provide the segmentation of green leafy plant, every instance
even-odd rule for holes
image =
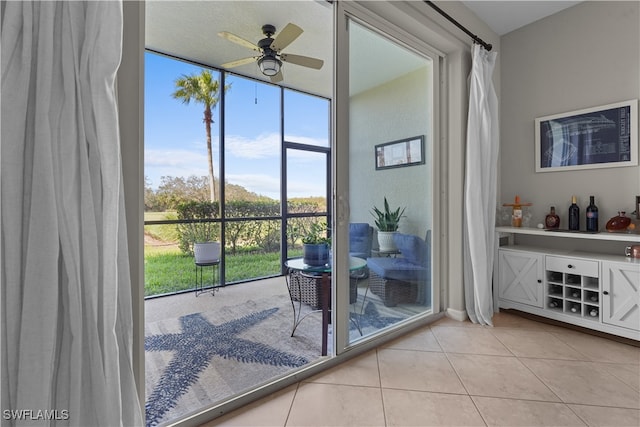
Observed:
[[[188,220],[193,222],[178,224],[177,228],[179,236],[179,246],[184,255],[193,256],[193,244],[196,242],[202,243],[203,242],[218,241],[220,233],[220,223],[213,220],[219,217],[219,209],[218,202],[208,202],[190,201],[178,205],[176,214],[179,220]]]
[[[303,244],[324,244],[322,243],[331,244],[331,239],[327,235],[328,228],[326,223],[322,222],[317,223],[312,223],[308,231],[302,238]]]
[[[373,212],[371,212],[375,219],[375,224],[379,231],[390,232],[397,231],[399,226],[399,222],[404,213],[406,208],[399,207],[392,211],[387,200],[385,196],[384,201],[384,211],[381,210],[374,206],[373,208]]]

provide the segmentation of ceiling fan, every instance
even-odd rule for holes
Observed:
[[[275,26],[268,24],[262,26],[262,32],[266,37],[260,40],[257,45],[231,33],[224,31],[218,33],[219,36],[259,53],[259,55],[241,59],[222,64],[222,68],[232,68],[256,61],[260,69],[263,74],[270,77],[271,82],[276,83],[283,80],[282,67],[282,62],[286,62],[318,70],[322,68],[324,61],[316,58],[299,55],[283,53],[282,50],[290,44],[302,34],[303,30],[295,24],[289,23],[280,32],[275,38],[271,38],[276,32]]]

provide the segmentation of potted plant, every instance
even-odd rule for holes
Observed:
[[[205,242],[194,242],[194,256],[196,264],[207,264],[218,263],[220,260],[221,250],[221,246],[220,242],[214,242],[209,241]]]
[[[396,249],[393,239],[394,234],[397,232],[400,220],[403,215],[406,208],[397,207],[394,211],[390,209],[388,201],[385,196],[384,201],[384,210],[381,210],[374,206],[372,214],[375,219],[375,224],[378,230],[378,238],[379,248],[381,252],[392,251]]]
[[[194,234],[195,240],[193,244],[193,251],[196,264],[208,264],[217,263],[220,261],[221,249],[221,243],[217,241],[214,241],[214,229],[211,225],[214,223],[206,223],[202,227],[197,227],[197,231]],[[204,224],[196,224],[197,225],[202,225]]]
[[[177,219],[186,221],[177,225],[180,250],[186,255],[195,256],[197,263],[205,262],[219,256],[220,251],[219,246],[219,230],[220,224],[212,220],[219,217],[219,204],[215,202],[188,201],[177,205]]]
[[[308,232],[302,237],[303,249],[303,262],[308,265],[313,266],[321,266],[326,265],[329,261],[329,248],[331,240],[327,235],[328,228],[326,223],[312,223]]]

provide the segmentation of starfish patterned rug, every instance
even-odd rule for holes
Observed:
[[[275,296],[234,306],[227,306],[208,312],[201,312],[146,324],[145,350],[146,356],[146,409],[147,426],[162,424],[202,409],[318,359],[321,352],[321,324],[319,314],[300,322],[292,338],[291,333],[293,318],[291,303],[288,297]],[[351,334],[354,338],[394,323],[408,317],[396,311],[386,310],[382,304],[374,304],[369,298],[358,312],[352,314]]]

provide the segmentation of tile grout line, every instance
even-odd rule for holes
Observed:
[[[377,369],[379,389],[380,397],[382,405],[383,418],[384,422],[384,426],[387,427],[388,423],[386,410],[384,397],[383,390],[381,374],[380,370],[379,353],[379,347],[377,347],[373,350],[375,350],[376,365]]]
[[[519,356],[515,354],[509,346],[494,333],[495,326],[492,328],[487,328],[492,336],[513,355],[516,360],[529,371],[554,395],[558,398],[559,402],[552,402],[544,400],[537,401],[537,400],[498,397],[490,396],[470,395],[470,397],[477,410],[485,422],[486,426],[488,424],[477,405],[476,401],[473,397],[483,397],[523,401],[531,401],[536,402],[556,404],[560,403],[572,413],[587,427],[589,424],[542,379],[525,364],[521,361]],[[579,355],[586,358],[586,361],[590,361],[588,357],[573,347],[568,344],[565,344],[571,349],[575,351]],[[556,338],[559,338],[550,331],[541,331],[547,333]],[[549,359],[530,357],[528,358],[547,360],[557,360],[555,359]],[[557,359],[561,361],[566,359]],[[517,330],[517,327],[512,329]]]
[[[283,427],[286,427],[289,421],[293,408],[301,383],[302,382],[297,382],[293,397],[292,396],[291,402],[289,406]]]
[[[597,364],[605,362],[598,362],[591,360],[575,360],[553,359],[535,358],[523,356],[517,358],[525,367],[531,371],[533,375],[537,378],[559,398],[561,402],[568,405],[571,404],[587,406],[616,408],[625,409],[635,409],[640,411],[640,408],[633,408],[621,406],[597,405],[587,403],[573,402],[567,402],[555,393],[551,387],[530,368],[523,362],[519,359],[530,359],[538,361],[542,360],[554,362],[554,361],[571,362],[577,362],[592,365],[592,367],[604,375],[608,376],[619,382],[632,391],[638,393],[640,398],[640,391],[631,386],[624,381],[620,379],[614,374],[604,369],[597,366]]]
[[[477,405],[475,401],[471,395],[460,375],[451,361],[449,357],[448,353],[444,348],[442,344],[430,326],[430,330],[436,341],[442,350],[442,352],[444,355],[451,368],[457,377],[459,381],[466,393],[466,395],[472,403],[477,412],[485,425],[485,427],[489,425],[485,417],[480,410]]]

